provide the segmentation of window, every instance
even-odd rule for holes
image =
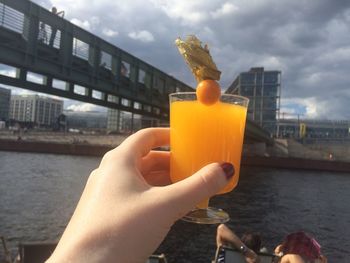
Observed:
[[[254,88],[256,89],[255,92],[256,97],[257,96],[261,96],[262,92],[262,86],[260,85],[258,85]]]
[[[272,111],[264,111],[263,114],[263,120],[265,121],[269,120],[273,121],[276,120],[276,112]]]
[[[97,100],[102,100],[103,98],[103,93],[101,91],[93,90],[92,93],[92,98],[99,99]]]
[[[88,61],[89,57],[89,44],[86,43],[76,38],[74,38],[73,41],[73,47],[72,54],[77,57],[81,58]]]
[[[44,84],[45,82],[45,77],[43,75],[31,72],[27,72],[26,79],[27,81],[38,84]]]
[[[254,87],[252,86],[242,86],[241,89],[241,95],[246,96],[253,96],[254,94]]]
[[[122,77],[124,77],[129,78],[130,76],[130,63],[126,62],[127,61],[122,61],[121,64],[121,71],[120,73]]]
[[[131,101],[127,99],[123,98],[122,97],[121,103],[123,106],[130,107],[131,103]]]
[[[114,103],[118,103],[119,102],[119,98],[118,97],[114,95],[108,94],[107,99],[108,102]]]
[[[142,108],[142,104],[138,102],[134,102],[134,109],[136,109],[141,110]]]
[[[147,112],[151,112],[152,109],[150,105],[143,105],[143,110]]]
[[[241,73],[240,80],[242,85],[243,84],[254,84],[255,80],[255,74],[245,73]]]
[[[111,70],[112,66],[112,57],[109,53],[102,51],[101,52],[100,66],[105,68]]]
[[[269,73],[265,73],[264,76],[264,83],[269,83],[274,84],[272,83],[277,83],[278,79],[278,73],[276,72],[267,72]]]
[[[255,110],[256,110],[260,111],[261,109],[261,98],[256,98],[255,101]]]
[[[85,87],[78,85],[74,85],[74,93],[79,95],[83,95],[83,96],[87,95],[87,89]]]
[[[157,86],[156,87],[159,92],[163,94],[164,93],[165,85],[165,80],[161,78],[159,78],[157,84]]]
[[[256,85],[262,85],[263,83],[262,73],[257,73],[256,76]]]
[[[276,110],[276,99],[274,98],[265,97],[263,100],[263,105],[264,109],[269,109]]]
[[[45,23],[40,21],[39,23],[38,36],[37,38],[39,43],[51,46],[58,49],[60,48],[61,36],[61,31],[57,29],[54,25],[50,25],[46,24]]]
[[[64,90],[68,90],[68,83],[64,81],[57,79],[53,79],[52,82],[52,87],[56,89]]]
[[[150,73],[146,72],[144,83],[147,88],[150,89],[151,89],[152,77]]]
[[[8,6],[1,3],[0,4],[0,26],[4,27],[18,33],[23,33],[24,23],[24,14]]]
[[[264,96],[277,96],[277,86],[275,85],[268,85],[264,86]]]
[[[156,107],[153,108],[153,113],[155,113],[157,115],[161,114],[160,113],[160,109]]]
[[[139,68],[138,81],[138,82],[144,84],[145,82],[146,72],[144,70],[140,69]]]
[[[167,86],[167,91],[170,95],[170,93],[174,93],[176,91],[175,84],[173,83],[169,83]]]

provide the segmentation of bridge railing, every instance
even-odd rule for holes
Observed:
[[[41,7],[27,0],[0,0],[0,63],[10,66],[15,67],[17,72],[16,77],[11,79],[7,76],[0,76],[0,83],[12,85],[100,105],[155,117],[166,118],[168,113],[168,94],[177,91],[192,91],[192,88],[169,75],[100,38]],[[28,75],[37,75],[43,80],[36,83],[28,81]]]

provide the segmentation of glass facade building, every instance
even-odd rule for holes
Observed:
[[[107,113],[105,112],[93,111],[82,111],[84,112],[77,111],[65,110],[63,113],[66,117],[68,128],[80,129],[89,130],[105,130],[107,125]]]
[[[241,72],[225,93],[235,94],[250,98],[249,99],[248,118],[258,124],[273,135],[277,135],[277,118],[279,113],[280,107],[281,79],[281,71],[265,71],[263,67],[252,68],[247,72]]]
[[[120,110],[114,109],[108,109],[107,114],[107,131],[110,132],[114,131],[116,132],[120,132],[121,124],[121,114]]]
[[[10,103],[11,95],[11,90],[3,88],[0,87],[0,121],[7,121],[9,118]]]

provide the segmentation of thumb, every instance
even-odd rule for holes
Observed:
[[[170,211],[177,214],[174,215],[179,218],[195,207],[200,202],[216,194],[227,185],[234,174],[234,166],[230,163],[213,163],[204,167],[191,176],[174,184],[167,186],[166,193]]]

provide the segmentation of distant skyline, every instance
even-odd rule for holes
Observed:
[[[80,112],[98,111],[103,112],[107,112],[107,108],[106,108],[91,104],[68,99],[67,98],[51,95],[44,93],[40,93],[29,90],[18,88],[13,87],[1,84],[0,83],[0,88],[11,89],[12,93],[11,96],[14,95],[30,95],[37,94],[41,96],[54,98],[57,99],[62,100],[64,103],[64,110],[68,110]]]
[[[65,18],[74,23],[97,35],[193,87],[196,85],[192,75],[179,54],[174,44],[175,37],[185,38],[187,34],[196,34],[203,42],[208,44],[215,62],[222,73],[221,85],[224,90],[229,86],[239,73],[247,71],[252,67],[264,67],[268,70],[282,70],[282,87],[281,112],[288,114],[300,114],[305,118],[334,119],[350,119],[348,104],[350,100],[350,75],[347,71],[350,67],[350,0],[320,0],[316,1],[300,0],[253,0],[249,1],[239,0],[216,1],[206,0],[197,1],[177,0],[145,0],[121,1],[93,0],[88,2],[81,0],[33,0],[49,10],[53,6],[65,11]],[[80,107],[73,103],[71,107]]]

